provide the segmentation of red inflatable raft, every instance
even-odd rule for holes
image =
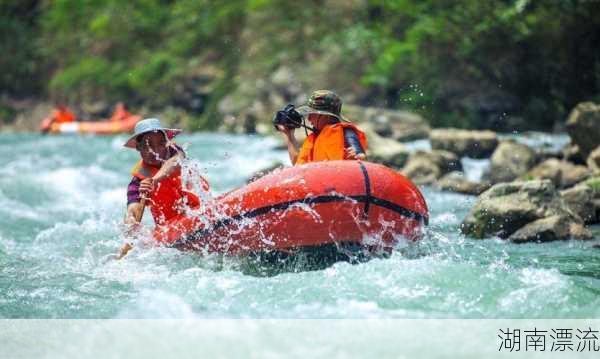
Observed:
[[[314,247],[330,244],[353,243],[365,248],[389,251],[401,237],[411,240],[419,239],[422,226],[428,223],[428,209],[423,196],[413,183],[393,170],[381,165],[357,161],[330,161],[313,163],[283,169],[267,175],[243,187],[220,196],[209,207],[202,210],[203,215],[176,218],[167,224],[155,230],[155,239],[164,244],[185,250],[196,250],[209,253],[214,252],[235,255],[271,251],[292,252],[296,249]]]
[[[53,123],[51,118],[45,118],[40,126],[40,131],[47,133],[56,134],[60,133],[65,134],[92,134],[107,135],[125,133],[131,132],[134,128],[136,124],[142,117],[138,115],[132,115],[120,120],[82,121],[78,121],[62,123]]]

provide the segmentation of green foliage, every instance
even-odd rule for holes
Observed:
[[[403,1],[372,1],[385,13],[401,12],[404,16],[389,16],[376,26],[384,47],[363,78],[364,84],[399,89],[416,83],[432,102],[414,101],[409,106],[418,110],[424,108],[429,118],[435,118],[434,125],[457,125],[456,116],[463,117],[457,121],[467,126],[491,127],[495,121],[485,120],[491,116],[502,117],[504,111],[525,117],[530,126],[536,128],[551,128],[552,122],[563,120],[567,113],[577,102],[597,96],[600,91],[600,77],[597,71],[600,63],[594,43],[600,41],[600,4],[596,2],[578,1],[535,2],[526,0],[510,1],[430,1],[407,0]],[[407,96],[400,95],[399,99],[403,105]]]
[[[593,177],[585,181],[585,184],[593,190],[594,194],[600,194],[600,177]]]
[[[189,123],[195,128],[218,126],[217,105],[221,98],[246,83],[251,86],[266,78],[281,65],[294,66],[304,88],[331,87],[363,104],[407,108],[422,112],[434,126],[483,127],[509,130],[505,117],[523,118],[522,127],[550,129],[554,122],[564,120],[568,111],[579,101],[600,99],[600,59],[597,48],[600,38],[600,2],[583,0],[547,1],[517,0],[349,0],[345,1],[233,0],[60,0],[34,1],[1,0],[0,5],[0,50],[12,56],[0,56],[0,87],[10,94],[36,93],[85,101],[100,98],[110,102],[120,100],[158,108],[176,103],[188,91],[194,91],[199,78],[206,76],[207,68],[216,67],[211,92],[206,99],[202,115],[196,112]],[[247,97],[261,95],[258,86],[253,91],[244,90]]]
[[[40,89],[39,55],[35,42],[37,25],[35,21],[36,17],[36,1],[20,0],[1,0],[0,5],[0,52],[3,56],[0,56],[0,94],[5,93],[20,95]]]
[[[4,125],[9,124],[13,122],[16,115],[16,112],[11,108],[5,107],[1,105],[0,106],[0,124]]]

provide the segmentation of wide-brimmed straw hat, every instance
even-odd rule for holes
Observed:
[[[327,115],[337,118],[338,120],[347,121],[341,114],[342,101],[338,95],[332,91],[328,90],[318,90],[313,92],[307,104],[298,108],[297,110],[301,115],[306,116],[313,113]]]
[[[136,148],[137,140],[138,136],[146,133],[160,131],[164,133],[168,140],[173,138],[182,131],[178,129],[172,129],[163,127],[160,122],[159,118],[148,118],[138,122],[135,126],[134,130],[134,134],[125,142],[124,146],[130,148]]]

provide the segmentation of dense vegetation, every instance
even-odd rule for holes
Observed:
[[[551,129],[555,123],[562,122],[570,108],[580,101],[600,99],[600,1],[584,0],[328,0],[295,1],[273,0],[47,0],[0,0],[0,94],[12,97],[48,97],[58,101],[80,102],[102,99],[156,107],[174,105],[196,114],[195,128],[218,126],[217,104],[227,94],[252,97],[259,95],[258,83],[283,66],[291,68],[302,90],[331,87],[358,104],[418,109],[436,126],[485,127],[502,129],[525,128]]]

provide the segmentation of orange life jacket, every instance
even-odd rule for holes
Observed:
[[[335,124],[325,126],[317,136],[314,132],[308,136],[301,147],[297,160],[295,164],[300,164],[317,161],[338,160],[347,159],[345,148],[344,128],[349,128],[355,131],[362,147],[365,152],[367,151],[367,142],[366,135],[353,124],[346,122],[340,122]]]
[[[53,118],[54,116],[55,123],[65,123],[74,122],[75,120],[75,115],[72,113],[67,109],[55,109]]]
[[[190,191],[183,189],[182,185],[180,169],[176,169],[166,178],[157,183],[154,189],[147,200],[154,220],[157,225],[163,225],[174,217],[179,215],[184,214],[185,208],[197,208],[200,204],[199,198]],[[134,167],[131,172],[133,176],[141,180],[154,176],[159,170],[159,168],[145,164],[141,159]],[[203,190],[208,191],[209,187],[208,183],[202,176],[200,179]]]

